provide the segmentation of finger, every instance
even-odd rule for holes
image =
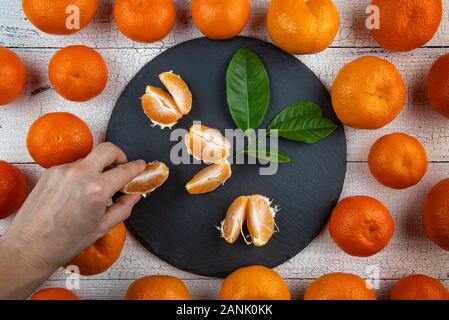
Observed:
[[[81,163],[88,166],[92,168],[98,172],[103,172],[105,168],[106,168],[112,165],[117,165],[122,164],[127,162],[127,157],[123,151],[115,145],[109,142],[98,145],[85,159],[83,159]]]
[[[107,182],[111,189],[111,193],[110,196],[112,196],[117,192],[123,189],[123,187],[141,173],[145,171],[146,165],[145,161],[141,160],[129,162],[128,163],[117,166],[107,171],[102,174],[102,178]]]
[[[138,195],[123,195],[111,206],[106,210],[106,213],[101,223],[100,224],[100,228],[106,232],[110,230],[115,226],[121,222],[127,219],[131,214],[134,205],[142,198]]]

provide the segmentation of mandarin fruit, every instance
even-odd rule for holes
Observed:
[[[448,291],[441,282],[431,277],[424,275],[412,275],[401,279],[395,285],[392,290],[391,295],[391,300],[449,300],[449,293]]]
[[[371,33],[375,39],[383,48],[393,51],[409,51],[422,46],[431,40],[437,31],[442,19],[442,0],[372,0],[371,4],[379,8],[380,18],[380,27],[370,29]]]
[[[139,175],[126,185],[123,189],[123,193],[128,194],[135,194],[139,195],[146,196],[161,186],[168,179],[169,173],[169,169],[164,163],[160,162],[153,162],[147,164],[145,171]]]
[[[88,126],[79,118],[71,113],[63,112],[49,113],[41,117],[33,123],[28,133],[27,140],[27,148],[34,161],[44,168],[48,168],[59,165],[71,163],[85,157],[92,151],[93,145],[93,136]]]
[[[161,40],[170,33],[174,26],[176,18],[176,11],[172,0],[116,0],[113,12],[117,26],[121,33],[132,40],[144,43],[149,43]]]
[[[58,51],[50,60],[48,71],[50,80],[56,92],[66,99],[77,102],[82,102],[87,101],[99,95],[106,87],[108,80],[108,68],[102,56],[95,50],[82,45],[66,47]]]
[[[231,244],[235,242],[241,233],[245,237],[243,233],[243,225],[246,220],[247,214],[247,210],[248,196],[240,196],[233,201],[231,205],[228,209],[225,219],[221,223],[220,229],[222,238],[227,242]]]
[[[170,71],[171,72],[165,72],[160,74],[159,77],[160,81],[164,84],[170,94],[173,98],[179,111],[182,115],[186,115],[190,112],[192,105],[192,95],[187,85],[183,79],[179,76]]]
[[[250,266],[238,269],[232,273],[224,280],[220,290],[219,297],[220,300],[291,300],[291,295],[289,289],[283,278],[277,273],[271,269],[261,266]]]
[[[77,32],[89,24],[96,14],[98,9],[98,0],[59,0],[55,1],[43,0],[22,0],[22,7],[25,14],[33,25],[42,31],[50,34],[61,35],[69,35]]]
[[[215,190],[226,182],[232,175],[231,167],[230,162],[226,161],[224,162],[211,165],[202,170],[193,177],[186,185],[186,189],[189,194],[196,195],[211,192]]]
[[[421,181],[427,171],[428,165],[428,161],[426,151],[420,142],[416,139],[404,133],[394,133],[383,136],[374,143],[370,150],[368,157],[368,162],[369,168],[373,176],[382,184],[388,187],[396,189],[404,189],[415,185]]]
[[[150,120],[153,124],[161,127],[162,129],[166,127],[170,128],[175,125],[182,115],[177,106],[176,103],[170,94],[159,88],[151,86],[147,86],[145,95],[142,98],[142,107],[145,114]]]
[[[93,244],[85,249],[77,256],[67,263],[65,267],[72,266],[77,266],[81,275],[91,276],[105,272],[107,270],[117,261],[121,254],[125,244],[126,238],[126,228],[123,222],[121,222],[109,231],[109,232],[99,239]]]
[[[125,297],[126,300],[191,300],[192,298],[190,293],[186,286],[180,279],[170,276],[147,276],[134,281],[129,287]]]
[[[304,295],[304,300],[376,300],[376,296],[373,290],[368,288],[366,282],[360,277],[356,275],[344,273],[331,273],[322,276],[309,285]]]
[[[427,96],[432,107],[436,111],[447,118],[449,118],[449,54],[445,54],[438,59],[432,66],[429,73],[427,80]]]
[[[362,129],[378,129],[393,121],[401,111],[406,99],[406,89],[400,73],[393,64],[385,60],[371,56],[366,56],[357,59],[349,63],[342,68],[335,80],[332,87],[332,102],[334,110],[341,122],[350,127]]]
[[[273,235],[275,230],[276,225],[274,219],[277,209],[276,207],[271,207],[271,203],[269,199],[263,196],[259,195],[252,195],[248,197],[247,210],[247,227],[253,243],[256,247],[260,247],[266,245]]]
[[[250,0],[192,0],[191,5],[192,18],[197,28],[207,37],[211,39],[220,40],[228,39],[236,36],[243,30],[249,19],[250,15]]]
[[[434,185],[425,198],[423,209],[423,221],[426,234],[432,241],[445,250],[449,250],[449,179],[445,179]]]
[[[229,157],[231,147],[231,143],[216,129],[212,129],[204,125],[198,124],[194,124],[190,129],[186,137],[185,141],[188,153],[192,155],[195,159],[203,161],[206,163],[221,163]]]
[[[30,299],[33,300],[60,300],[58,301],[67,300],[79,300],[78,296],[74,293],[73,292],[63,288],[46,288],[48,289],[43,289],[33,294]]]
[[[284,50],[292,54],[308,54],[317,53],[329,47],[334,39],[338,31],[340,22],[338,10],[331,0],[310,0],[306,1],[290,0],[273,0],[268,8],[267,21],[267,28],[270,36],[274,43]]]
[[[0,105],[4,105],[8,104],[16,99],[23,91],[26,83],[27,73],[26,69],[17,54],[10,50],[4,47],[0,46]]]
[[[340,248],[345,252],[353,256],[364,257],[372,256],[385,248],[392,238],[394,231],[394,222],[387,208],[379,201],[371,197],[365,196],[354,196],[343,199],[333,210],[329,222],[329,229],[331,237]]]
[[[16,166],[0,160],[0,219],[3,219],[9,216],[19,210],[26,198],[28,194],[29,188],[26,179]]]

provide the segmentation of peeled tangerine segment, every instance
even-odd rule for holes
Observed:
[[[231,244],[235,242],[241,233],[243,234],[242,228],[244,223],[246,219],[246,210],[247,206],[248,198],[247,196],[241,196],[236,199],[232,203],[228,210],[225,218],[221,224],[221,233],[226,242]]]
[[[123,188],[123,193],[128,194],[136,194],[145,196],[149,194],[161,186],[167,179],[169,175],[169,169],[164,163],[160,162],[147,163],[146,170],[134,179]]]
[[[276,209],[271,207],[270,200],[264,196],[258,195],[253,195],[248,197],[246,223],[247,221],[247,228],[250,234],[253,244],[258,247],[263,246],[268,242],[274,233],[275,229],[275,223],[274,219],[276,211]]]
[[[193,195],[202,194],[207,193],[213,191],[225,183],[231,176],[232,172],[230,163],[226,161],[227,162],[217,164],[213,164],[202,170],[197,174],[187,183],[186,188],[189,193]]]
[[[184,80],[179,76],[170,71],[171,72],[165,72],[160,74],[159,77],[161,81],[164,85],[173,98],[179,110],[183,115],[187,115],[190,111],[192,106],[192,94]]]
[[[186,143],[188,152],[196,158],[196,159],[201,160],[207,163],[222,163],[229,157],[231,145],[229,141],[216,129],[212,129],[204,125],[194,124],[190,129],[186,137]]]
[[[155,125],[159,125],[163,128],[167,127],[171,127],[176,124],[178,120],[182,117],[182,115],[177,106],[174,99],[168,93],[161,89],[153,86],[148,86],[146,89],[146,94],[142,98],[142,103],[143,111],[147,116]]]

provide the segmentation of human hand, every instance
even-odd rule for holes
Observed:
[[[127,163],[127,157],[120,149],[111,143],[102,143],[89,156],[75,163],[51,168],[45,172],[17,214],[12,224],[0,240],[1,250],[8,252],[14,251],[15,259],[21,258],[28,271],[36,273],[32,282],[43,281],[59,267],[69,261],[83,250],[105,234],[118,223],[128,218],[134,205],[139,201],[140,195],[122,195],[112,206],[108,206],[112,196],[131,180],[145,170],[145,161],[140,160]],[[15,268],[21,264],[15,261]],[[6,274],[2,269],[0,274]]]

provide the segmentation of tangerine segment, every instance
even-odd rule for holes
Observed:
[[[270,239],[274,233],[275,229],[275,223],[274,219],[276,211],[276,208],[272,208],[271,204],[269,199],[263,196],[259,195],[253,195],[248,197],[247,212],[247,227],[249,232],[252,239],[252,243],[257,247],[264,246]]]
[[[244,223],[246,219],[246,211],[248,200],[248,196],[240,196],[233,201],[227,212],[225,219],[222,221],[220,230],[223,238],[225,239],[225,241],[231,244],[235,242],[239,236],[239,235],[243,233],[242,229]]]
[[[211,165],[206,168],[202,170],[197,174],[188,182],[186,186],[186,190],[192,195],[201,194],[207,193],[213,191],[226,182],[232,175],[231,166],[229,162],[225,161],[226,162]]]
[[[190,111],[192,106],[192,94],[187,85],[185,81],[179,76],[170,71],[171,72],[165,72],[160,74],[159,78],[173,98],[179,110],[183,115],[187,115]]]
[[[129,194],[136,194],[145,196],[149,194],[158,188],[168,179],[169,173],[169,169],[164,163],[160,162],[153,162],[147,164],[145,171],[138,176],[125,186],[122,193]]]
[[[210,128],[204,125],[196,124],[190,128],[186,138],[187,151],[195,158],[203,161],[207,163],[220,163],[224,161],[229,157],[231,144],[218,130]]]
[[[152,122],[153,124],[158,125],[162,128],[171,127],[176,124],[178,120],[183,116],[178,109],[174,100],[168,93],[161,89],[156,87],[151,86],[147,86],[145,95],[142,98],[142,103],[143,111]]]

